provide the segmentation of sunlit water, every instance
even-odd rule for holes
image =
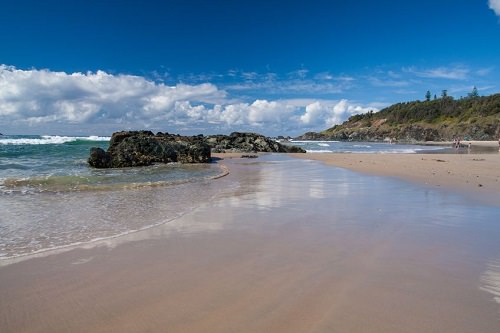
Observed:
[[[287,144],[295,145],[304,149],[308,152],[325,153],[333,152],[338,153],[416,153],[426,151],[433,151],[435,152],[444,151],[447,147],[429,146],[406,144],[392,144],[388,142],[355,142],[333,141],[299,141],[295,140],[288,143]]]
[[[221,167],[214,164],[192,165],[171,164],[137,168],[107,169],[92,169],[86,162],[91,146],[107,147],[109,138],[103,137],[23,136],[1,136],[0,141],[0,259],[9,258],[125,234],[167,222],[189,211],[213,195],[210,183],[225,172]]]
[[[412,261],[416,264],[425,262],[425,269],[433,268],[437,272],[452,272],[456,279],[468,279],[471,288],[489,293],[483,297],[500,304],[500,207],[473,200],[445,190],[420,186],[388,178],[362,175],[343,169],[324,165],[316,161],[296,160],[280,155],[262,156],[254,161],[240,162],[242,182],[239,192],[229,191],[226,197],[210,205],[219,211],[250,210],[253,216],[251,225],[243,226],[238,218],[230,223],[233,228],[275,227],[300,227],[305,234],[311,230],[317,235],[329,234],[339,238],[337,242],[350,239],[357,244],[360,239],[377,240],[395,250],[393,255],[390,250],[385,254],[388,258]],[[219,229],[229,228],[220,224]],[[434,274],[430,270],[425,274]],[[217,229],[211,224],[210,229]]]
[[[305,160],[292,159],[283,155],[266,155],[254,160],[238,162],[239,176],[215,180],[225,172],[219,164],[193,165],[159,165],[143,168],[100,170],[89,168],[86,161],[91,146],[107,147],[109,138],[89,137],[82,138],[46,136],[42,137],[0,137],[0,259],[7,259],[104,239],[112,239],[173,221],[199,207],[210,207],[218,212],[230,209],[250,209],[255,216],[251,226],[299,221],[340,234],[344,232],[350,235],[357,229],[385,235],[397,232],[398,240],[406,246],[412,242],[424,252],[434,244],[442,244],[448,250],[430,258],[450,267],[465,267],[472,265],[484,272],[477,279],[478,288],[490,294],[492,300],[500,303],[499,255],[500,251],[498,218],[500,214],[500,208],[472,202],[453,194],[379,177],[369,177]],[[401,152],[416,151],[421,148],[382,144],[307,142],[302,147],[315,146],[317,150],[343,147],[344,151]],[[216,230],[229,227],[198,220],[191,228]],[[236,217],[231,222],[233,226],[244,227]],[[329,216],[322,219],[317,216]]]

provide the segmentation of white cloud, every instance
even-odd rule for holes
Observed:
[[[350,82],[353,80],[347,80],[340,82],[323,81],[303,80],[289,80],[287,81],[269,81],[247,82],[231,84],[223,87],[227,90],[234,91],[251,91],[262,92],[266,94],[273,94],[277,95],[286,94],[336,94],[341,93],[351,88],[353,84]]]
[[[264,134],[301,134],[306,130],[321,130],[343,121],[353,114],[365,112],[371,109],[351,103],[347,100],[336,101],[325,99],[320,100],[311,98],[280,100],[257,99],[246,101],[230,96],[211,82],[193,85],[181,84],[170,86],[149,80],[139,76],[110,74],[103,71],[71,74],[46,70],[22,70],[0,64],[0,125],[15,128],[17,133],[25,134],[28,126],[53,135],[54,128],[60,131],[69,131],[77,128],[90,134],[105,134],[112,131],[133,128],[143,128],[175,132],[181,129],[207,133],[241,130],[258,131]],[[284,82],[274,88],[288,91],[336,89],[332,83],[317,85],[309,81],[295,81],[287,89]],[[98,128],[101,132],[95,133]]]
[[[483,77],[488,75],[495,69],[492,67],[488,67],[490,68],[482,68],[475,71],[475,74],[481,77]]]
[[[289,73],[289,77],[292,78],[301,79],[305,79],[309,72],[309,70],[307,69],[300,69],[293,71]]]
[[[405,87],[410,85],[410,82],[402,80],[398,80],[383,78],[383,79],[376,77],[369,77],[368,79],[373,86],[380,87]]]
[[[0,64],[0,117],[8,117],[10,121],[24,122],[29,124],[54,122],[85,123],[94,121],[111,120],[124,120],[133,121],[158,117],[160,119],[175,115],[175,107],[177,102],[187,101],[199,103],[212,103],[225,100],[225,93],[212,84],[188,85],[180,84],[171,87],[149,81],[142,77],[127,75],[114,75],[101,71],[94,73],[77,73],[69,74],[62,72],[53,72],[46,70],[21,70]]]
[[[419,77],[426,78],[440,79],[463,80],[467,79],[470,72],[470,70],[464,67],[457,67],[450,68],[446,67],[439,67],[437,68],[420,70],[413,67],[407,68],[403,70],[407,72],[411,73]]]
[[[371,110],[378,111],[378,109],[371,107],[363,107],[359,105],[355,105],[344,99],[335,103],[321,102],[317,101],[306,106],[305,109],[305,113],[299,118],[304,125],[329,127],[341,123],[354,114],[365,113]]]
[[[497,16],[500,16],[500,0],[489,0],[488,2],[489,8],[493,10]]]

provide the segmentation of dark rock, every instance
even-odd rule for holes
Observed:
[[[305,151],[301,148],[289,145],[284,145],[276,141],[259,134],[253,133],[232,132],[229,136],[221,135],[208,136],[206,139],[207,144],[211,147],[213,152],[221,153],[224,152],[236,152],[247,153],[264,152],[305,153]]]
[[[204,137],[203,135],[191,136],[183,136],[160,132],[156,134],[150,131],[124,131],[113,133],[107,152],[99,148],[92,148],[88,162],[92,166],[98,168],[111,168],[141,166],[145,166],[157,163],[169,163],[173,162],[188,163],[207,163],[211,161],[211,152],[239,152],[244,153],[267,152],[295,152],[306,153],[303,149],[296,147],[282,144],[258,134],[252,133],[243,133],[235,132],[228,136],[220,135]]]
[[[157,163],[169,163],[173,162],[188,163],[207,163],[211,161],[211,152],[203,137],[187,137],[161,133],[155,134],[149,131],[125,131],[114,133],[110,141],[110,145],[106,153],[101,148],[92,148],[88,162],[91,166],[99,168],[145,166]]]
[[[90,151],[90,156],[88,160],[88,163],[92,166],[96,167],[97,168],[107,168],[111,167],[111,155],[106,152],[102,149],[101,148],[93,147]]]
[[[307,132],[300,136],[295,138],[297,140],[326,140],[329,138],[324,135],[320,133],[314,132]]]

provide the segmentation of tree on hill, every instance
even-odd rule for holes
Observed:
[[[351,116],[346,122],[321,132],[326,137],[338,140],[382,140],[388,137],[392,137],[403,140],[449,140],[457,136],[466,137],[477,140],[497,140],[500,135],[500,93],[488,96],[478,96],[474,98],[464,98],[455,100],[444,91],[444,98],[430,101],[416,101],[396,103],[375,113],[360,114]]]
[[[428,90],[425,95],[426,101],[430,101],[431,99],[431,92]]]
[[[479,96],[477,87],[475,86],[474,86],[471,92],[471,93],[468,94],[468,97],[471,98],[475,98]]]

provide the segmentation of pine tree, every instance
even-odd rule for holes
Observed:
[[[475,98],[479,96],[477,87],[475,86],[474,86],[471,93],[468,94],[469,98]]]
[[[425,95],[426,101],[430,101],[431,97],[431,92],[428,90]]]

